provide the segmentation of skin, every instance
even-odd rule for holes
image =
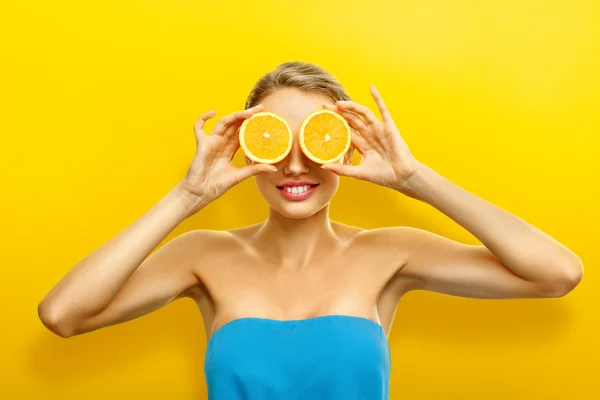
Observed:
[[[221,117],[210,136],[203,131],[205,121],[215,116],[214,110],[202,115],[194,127],[197,151],[184,179],[139,219],[75,265],[39,303],[38,312],[43,325],[61,337],[70,337],[137,318],[180,298],[192,298],[200,309],[208,339],[221,326],[237,318],[254,317],[287,320],[334,314],[352,315],[378,321],[389,336],[399,300],[409,290],[427,290],[470,298],[533,298],[565,296],[582,279],[583,267],[580,258],[557,241],[521,219],[459,187],[414,158],[376,88],[369,87],[382,119],[366,107],[353,102],[335,102],[326,96],[285,87],[264,98],[261,106]],[[435,207],[477,237],[483,245],[467,245],[418,228],[390,227],[367,230],[333,221],[328,217],[330,201],[339,187],[339,176],[348,176],[378,184]],[[263,223],[227,231],[195,230],[179,235],[152,252],[177,226],[224,194],[230,187],[252,176],[269,207],[268,217]],[[352,143],[362,156],[358,165],[340,162],[322,167],[305,156],[297,143],[298,129],[305,115],[324,106],[343,114],[353,129]],[[239,169],[230,162],[239,147],[237,132],[244,119],[262,110],[278,113],[291,124],[295,141],[289,156],[273,166],[250,163]],[[320,184],[311,197],[301,201],[285,200],[276,187],[286,180],[306,180]]]

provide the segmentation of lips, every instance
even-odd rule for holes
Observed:
[[[283,184],[278,185],[278,187],[283,187],[288,186],[292,187],[297,186],[306,186],[304,185],[310,186],[317,185],[313,182],[308,180],[303,180],[299,181],[288,181],[281,183]]]
[[[307,184],[305,185],[293,185],[277,186],[278,190],[286,199],[293,200],[302,200],[307,198],[311,196],[317,188],[319,184]]]

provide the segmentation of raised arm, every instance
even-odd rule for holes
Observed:
[[[356,131],[352,133],[352,143],[362,156],[359,165],[327,164],[322,167],[343,176],[350,176],[387,187],[433,206],[474,235],[483,245],[467,245],[424,230],[402,227],[385,229],[376,233],[385,240],[392,239],[400,251],[408,250],[408,258],[397,275],[411,280],[413,289],[423,289],[461,296],[483,298],[560,297],[570,292],[581,281],[583,274],[583,262],[575,253],[544,232],[509,212],[467,191],[414,158],[377,89],[371,84],[370,91],[381,113],[382,121],[367,107],[351,101],[337,101],[335,105],[327,104],[323,107],[339,111]]]
[[[153,254],[148,256],[179,224],[196,204],[193,198],[189,196],[177,185],[152,208],[132,224],[74,266],[39,303],[38,314],[44,325],[53,332],[62,337],[68,337],[129,320],[145,314],[166,304],[198,282],[190,264],[191,252],[200,232],[187,232],[166,243]]]
[[[402,271],[403,276],[411,276],[421,282],[420,289],[428,290],[466,297],[493,298],[562,297],[578,285],[583,275],[583,263],[575,253],[544,232],[513,214],[467,191],[422,163],[407,185],[408,189],[416,198],[433,206],[474,235],[483,245],[472,245],[464,244],[430,232],[414,228],[401,228],[399,237],[410,250],[410,256]]]
[[[207,247],[208,231],[193,231],[182,234],[158,249],[154,254],[150,254],[181,222],[221,196],[234,185],[254,175],[274,170],[274,166],[258,164],[237,168],[232,162],[233,157],[240,146],[237,131],[244,120],[261,109],[256,108],[235,112],[220,119],[209,136],[203,130],[204,123],[215,115],[214,110],[203,114],[195,125],[196,153],[184,179],[178,184],[152,208],[132,224],[74,266],[38,304],[38,314],[44,325],[53,332],[62,337],[68,337],[129,320],[148,313],[185,294],[186,290],[198,283],[194,265]]]

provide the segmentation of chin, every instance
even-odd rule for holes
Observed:
[[[319,207],[313,204],[303,203],[296,202],[295,204],[272,204],[271,207],[273,209],[283,216],[290,219],[304,219],[308,218],[312,216],[318,212],[326,206],[326,204]]]
[[[314,197],[299,201],[295,200],[289,200],[284,198],[277,192],[273,197],[273,193],[269,193],[269,196],[263,196],[273,210],[287,218],[294,219],[301,219],[308,218],[320,211],[329,204],[330,199],[329,196],[314,196]]]

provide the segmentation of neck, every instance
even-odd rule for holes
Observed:
[[[286,217],[271,208],[267,219],[255,234],[254,241],[261,254],[276,265],[284,269],[297,270],[309,269],[314,262],[323,259],[326,255],[330,255],[340,244],[339,238],[335,233],[328,215],[329,204],[322,209],[308,218],[295,219]]]

